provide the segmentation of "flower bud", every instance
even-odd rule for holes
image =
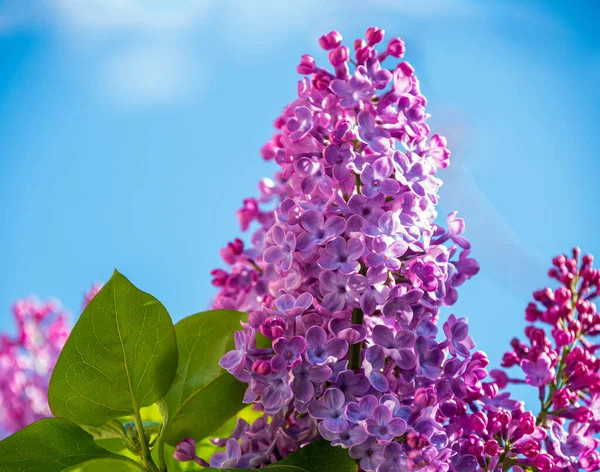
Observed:
[[[385,31],[374,26],[372,26],[367,29],[366,33],[366,37],[368,41],[370,46],[372,46],[382,41],[384,37]]]
[[[316,63],[314,58],[307,54],[302,55],[300,64],[298,65],[296,69],[299,74],[306,75],[314,73],[316,70]]]
[[[404,41],[400,38],[392,38],[388,43],[386,51],[389,55],[393,57],[400,58],[404,55],[405,50],[405,46]]]
[[[523,455],[528,458],[534,458],[538,455],[540,451],[540,446],[536,440],[528,438],[515,444],[515,448],[517,452]]]
[[[486,442],[484,449],[484,452],[489,455],[492,456],[496,456],[500,454],[501,450],[501,448],[498,443],[495,439],[491,439]]]
[[[555,466],[553,458],[549,454],[543,453],[537,456],[535,460],[535,466],[541,471],[539,472],[544,472],[552,470]]]
[[[271,371],[271,367],[269,361],[265,360],[255,360],[252,366],[252,371],[257,373],[261,375],[268,375]]]
[[[340,45],[342,40],[342,36],[339,32],[334,30],[324,35],[319,39],[319,43],[322,48],[326,50],[332,50],[336,48]]]
[[[436,396],[434,390],[431,388],[418,388],[415,393],[415,399],[414,397],[415,405],[421,408],[425,408],[433,405],[436,401]]]
[[[177,445],[176,449],[173,454],[173,456],[177,461],[182,462],[186,462],[194,460],[196,456],[196,445],[195,441],[191,438],[186,438]]]
[[[335,67],[339,66],[345,63],[349,58],[349,49],[345,46],[338,46],[329,53],[329,60],[331,64]]]
[[[535,430],[535,418],[531,412],[527,411],[528,412],[523,413],[519,419],[519,424],[522,431],[526,434],[532,434]]]

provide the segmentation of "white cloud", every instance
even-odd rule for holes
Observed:
[[[103,66],[103,70],[100,76],[100,84],[104,91],[119,104],[130,107],[140,106],[169,104],[184,99],[196,84],[200,83],[197,63],[189,60],[190,55],[183,48],[182,44],[157,44],[149,42],[145,42],[122,50],[107,59]]]

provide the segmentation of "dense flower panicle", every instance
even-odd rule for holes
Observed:
[[[68,316],[58,303],[54,301],[41,302],[33,297],[17,301],[13,307],[13,315],[17,325],[17,332],[13,338],[3,334],[0,340],[0,410],[0,436],[11,434],[39,419],[51,415],[47,400],[47,391],[51,372],[69,333]]]
[[[70,332],[69,315],[57,300],[39,301],[34,296],[16,301],[12,311],[17,327],[16,336],[1,335],[0,340],[0,412],[0,438],[11,434],[42,418],[51,416],[47,395],[49,382],[54,366]],[[97,283],[84,293],[82,307],[84,309],[101,288],[101,284]]]
[[[318,66],[312,56],[303,56],[297,70],[305,76],[298,84],[298,96],[275,122],[277,133],[262,149],[262,157],[280,166],[273,180],[265,179],[259,184],[260,198],[246,200],[238,215],[243,231],[257,223],[248,248],[238,239],[221,251],[229,270],[215,269],[213,284],[220,289],[213,306],[249,312],[249,321],[236,336],[236,349],[225,356],[220,364],[248,386],[244,401],[265,412],[265,416],[252,426],[241,421],[231,437],[215,441],[227,450],[211,459],[211,467],[255,467],[281,459],[299,447],[321,437],[349,450],[363,471],[430,470],[469,472],[475,456],[465,448],[458,449],[456,426],[445,430],[451,419],[467,410],[468,403],[484,397],[485,354],[470,354],[474,345],[465,319],[451,316],[437,337],[439,308],[457,302],[457,287],[479,271],[477,262],[469,257],[470,243],[462,236],[465,222],[454,213],[448,216],[448,230],[434,222],[440,184],[436,171],[449,165],[449,154],[444,137],[430,134],[425,105],[414,70],[407,62],[396,60],[389,70],[382,63],[404,55],[404,42],[393,38],[381,53],[374,47],[383,40],[384,31],[372,26],[364,39],[355,40],[353,58],[336,31],[323,36],[318,43],[328,52],[333,72]]]
[[[523,373],[519,378],[513,378],[504,370],[492,371],[497,387],[503,388],[510,384],[527,384],[538,389],[541,406],[540,412],[535,419],[530,413],[528,417],[528,430],[536,426],[537,433],[519,442],[514,442],[510,453],[519,453],[525,458],[518,461],[523,466],[534,466],[541,471],[600,471],[599,441],[596,437],[600,430],[600,361],[597,357],[597,352],[600,347],[596,339],[600,332],[600,318],[594,300],[600,293],[600,271],[592,267],[594,257],[588,254],[581,257],[579,248],[575,248],[570,255],[561,255],[554,258],[548,275],[559,283],[559,287],[554,290],[548,287],[533,293],[534,302],[529,303],[525,312],[525,319],[532,324],[525,328],[526,342],[515,339],[511,342],[512,350],[503,356],[503,368],[514,367]]]

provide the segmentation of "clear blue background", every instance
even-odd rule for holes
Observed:
[[[481,275],[464,286],[453,312],[470,318],[474,338],[497,366],[512,337],[522,333],[524,308],[532,290],[546,285],[545,273],[551,257],[576,245],[600,254],[597,180],[600,176],[597,152],[600,62],[597,26],[600,16],[592,1],[483,2],[478,0],[262,1],[51,0],[43,4],[28,0],[0,1],[0,320],[0,330],[13,330],[9,307],[14,299],[34,292],[43,298],[57,297],[76,315],[85,289],[93,282],[107,279],[115,267],[162,300],[176,320],[207,307],[213,294],[209,272],[220,264],[217,250],[240,233],[234,213],[244,197],[255,195],[257,180],[274,172],[274,166],[262,162],[257,150],[272,134],[272,120],[296,92],[296,65],[301,54],[312,53],[323,63],[324,55],[316,45],[320,34],[338,28],[349,43],[373,23],[407,40],[407,59],[415,66],[430,105],[432,129],[448,136],[453,166],[439,175],[446,181],[441,193],[440,216],[457,208],[467,221],[467,232],[482,267]]]

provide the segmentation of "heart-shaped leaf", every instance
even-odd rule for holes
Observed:
[[[136,288],[127,278],[116,271],[112,277],[92,300],[79,318],[60,355],[51,378],[49,393],[49,405],[56,416],[68,418],[80,424],[99,426],[111,419],[131,414],[140,408],[155,403],[163,396],[171,384],[177,367],[177,346],[174,329],[170,316],[162,304],[154,297]]]
[[[247,314],[225,310],[215,310],[193,315],[177,323],[175,327],[179,354],[179,362],[176,375],[172,385],[161,403],[167,419],[165,437],[167,443],[174,445],[187,437],[191,437],[198,441],[209,435],[245,406],[242,401],[246,386],[218,365],[223,355],[234,348],[234,332],[240,329],[240,322],[247,320]]]
[[[260,470],[271,472],[329,472],[333,471],[338,472],[357,472],[358,468],[357,462],[349,456],[347,450],[340,447],[333,447],[326,441],[322,440],[311,444],[290,455],[283,460],[268,466]],[[203,470],[206,472],[249,472],[256,469],[221,469],[209,468]]]
[[[93,437],[74,423],[66,419],[58,418],[47,418],[39,421],[25,428],[0,442],[0,472],[29,472],[33,471],[58,472],[91,461],[104,463],[104,470],[113,470],[107,468],[107,464],[117,461],[119,465],[132,461],[112,453],[100,447],[94,442]]]

